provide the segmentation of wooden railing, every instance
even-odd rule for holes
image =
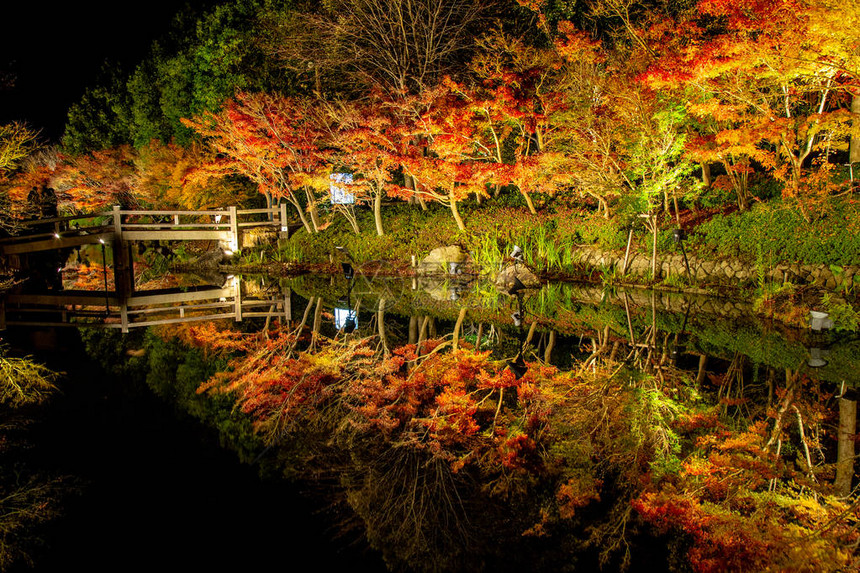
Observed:
[[[282,232],[288,232],[287,203],[270,208],[248,209],[238,209],[234,206],[216,210],[125,210],[116,205],[111,211],[24,222],[22,226],[32,228],[43,227],[34,232],[0,240],[0,254],[15,254],[78,246],[84,244],[158,240],[217,240],[226,242],[234,250],[239,247],[240,230],[256,227],[276,227]],[[252,219],[263,215],[263,220]]]
[[[0,304],[0,329],[8,325],[27,326],[61,326],[119,328],[125,333],[131,328],[209,320],[230,319],[237,321],[255,317],[271,317],[291,320],[291,291],[262,299],[243,296],[240,280],[235,276],[224,286],[137,292],[128,296],[122,296],[114,291],[64,291],[36,294],[7,294]]]

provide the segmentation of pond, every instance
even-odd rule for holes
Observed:
[[[792,329],[758,318],[748,303],[637,289],[607,289],[588,284],[552,283],[510,295],[478,280],[307,275],[290,278],[240,278],[243,300],[284,301],[278,312],[244,316],[242,322],[193,320],[211,309],[186,307],[183,320],[129,331],[83,328],[51,339],[54,366],[69,372],[61,391],[32,432],[28,464],[71,477],[75,492],[43,537],[48,542],[34,557],[47,568],[77,562],[99,569],[128,560],[214,566],[262,564],[285,554],[330,569],[444,571],[679,570],[748,570],[769,567],[804,571],[809,554],[837,569],[853,563],[855,505],[850,497],[853,474],[855,398],[860,362],[860,339],[852,333]],[[45,328],[8,332],[19,348],[45,339]]]

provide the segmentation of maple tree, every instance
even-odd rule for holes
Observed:
[[[428,200],[439,202],[449,208],[460,231],[467,230],[457,204],[472,195],[487,196],[487,186],[498,180],[498,173],[493,168],[493,164],[483,161],[490,147],[482,141],[471,122],[473,116],[465,99],[456,91],[452,91],[450,83],[444,82],[430,90],[426,90],[418,95],[404,98],[396,103],[398,112],[403,119],[405,135],[410,144],[401,158],[402,167],[411,178],[412,188],[402,188],[401,192],[404,198],[416,194]]]
[[[240,204],[252,197],[253,190],[228,178],[219,178],[202,180],[191,175],[213,159],[201,144],[191,144],[185,147],[174,144],[164,144],[157,140],[153,140],[147,145],[138,149],[133,159],[135,170],[133,181],[134,191],[140,202],[158,208],[176,208],[192,210],[207,209],[215,209],[227,205]]]
[[[656,36],[667,46],[679,46],[683,49],[665,51],[646,74],[650,85],[658,89],[678,89],[690,98],[689,112],[700,120],[700,134],[691,140],[691,156],[699,160],[722,162],[742,208],[749,207],[748,176],[757,163],[766,168],[778,179],[785,182],[784,194],[795,199],[808,218],[808,203],[818,201],[831,193],[829,154],[846,146],[852,128],[847,96],[857,83],[857,56],[851,47],[857,40],[856,29],[849,26],[858,19],[856,7],[819,0],[802,0],[773,3],[758,2],[743,8],[717,0],[698,2],[695,13],[671,26],[663,24]],[[684,37],[678,38],[674,31],[684,29]]]
[[[258,93],[244,93],[227,103],[223,110],[217,113],[207,113],[195,120],[183,119],[183,123],[203,135],[218,154],[218,158],[197,171],[197,176],[240,174],[257,184],[259,191],[265,195],[270,205],[273,200],[285,199],[294,207],[307,233],[317,232],[320,226],[317,207],[320,190],[328,190],[331,152],[327,143],[330,132],[320,111],[314,100],[306,98],[289,98]]]
[[[128,207],[138,205],[134,182],[136,172],[134,164],[135,155],[131,146],[125,145],[119,147],[94,152],[90,154],[67,158],[66,162],[58,167],[57,179],[62,192],[62,203],[69,205],[72,209],[82,212],[89,212],[115,205],[122,205]]]
[[[390,100],[379,92],[375,92],[367,102],[344,102],[332,108],[331,115],[335,126],[334,139],[337,162],[352,172],[353,180],[346,190],[355,196],[356,202],[367,200],[371,203],[377,235],[383,236],[382,201],[389,193],[396,194],[399,186],[395,183],[401,163],[408,148],[408,138],[402,133],[403,125]]]
[[[499,30],[494,30],[480,40],[481,50],[472,61],[471,68],[480,83],[475,90],[480,97],[473,106],[479,113],[479,120],[490,133],[495,147],[494,161],[511,163],[508,180],[517,186],[532,214],[536,211],[531,195],[535,191],[553,195],[562,187],[572,185],[570,155],[563,153],[560,145],[566,132],[565,117],[571,106],[565,96],[571,88],[563,59],[555,48],[537,48],[511,37]],[[586,55],[590,46],[581,46]]]
[[[37,135],[34,131],[19,123],[12,123],[10,124],[0,125],[0,173],[14,170],[22,160],[28,156],[35,148]]]
[[[38,197],[47,193],[51,197],[42,197],[41,201],[49,200],[53,209],[68,213],[91,212],[117,205],[133,206],[137,204],[135,157],[135,151],[128,145],[77,156],[70,156],[60,153],[48,153],[31,161],[27,168],[8,180],[6,188],[7,195],[11,202],[13,215],[17,217],[39,217],[56,216],[56,212],[50,215],[45,212],[39,212]]]

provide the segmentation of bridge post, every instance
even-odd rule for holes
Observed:
[[[235,251],[240,248],[239,231],[237,209],[236,205],[228,207],[229,217],[230,231],[232,235],[231,246],[231,250]]]
[[[119,299],[122,300],[127,297],[133,287],[133,272],[130,266],[130,253],[126,243],[123,237],[121,214],[121,208],[118,204],[113,207],[114,238],[113,239],[112,250],[114,266],[115,288]]]
[[[241,285],[241,281],[238,276],[234,276],[232,280],[235,294],[234,299],[234,307],[235,319],[238,323],[242,321],[242,308]]]
[[[280,229],[281,233],[288,233],[289,231],[287,215],[287,203],[282,201],[279,205],[279,217]]]

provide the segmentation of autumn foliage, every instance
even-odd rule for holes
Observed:
[[[679,541],[693,570],[703,572],[777,569],[786,571],[847,570],[857,566],[855,524],[860,515],[856,502],[834,496],[828,484],[828,468],[812,469],[801,455],[795,460],[782,454],[780,444],[799,439],[801,449],[818,447],[811,434],[827,413],[816,393],[799,391],[804,381],[794,377],[778,390],[773,409],[752,411],[750,419],[738,422],[732,415],[746,400],[728,397],[710,406],[680,372],[634,378],[612,363],[564,372],[540,363],[529,363],[521,376],[489,353],[454,347],[445,339],[406,345],[384,354],[374,338],[345,337],[329,339],[277,326],[267,334],[246,334],[210,326],[185,327],[185,340],[210,352],[232,356],[230,369],[207,382],[199,391],[231,394],[269,444],[276,444],[294,433],[323,428],[336,443],[373,443],[399,453],[405,450],[446,466],[455,474],[479,475],[497,495],[525,494],[535,481],[550,485],[551,501],[543,506],[523,535],[545,536],[590,519],[584,542],[600,550],[602,559],[628,563],[630,547],[624,531],[647,527],[655,534]]]

